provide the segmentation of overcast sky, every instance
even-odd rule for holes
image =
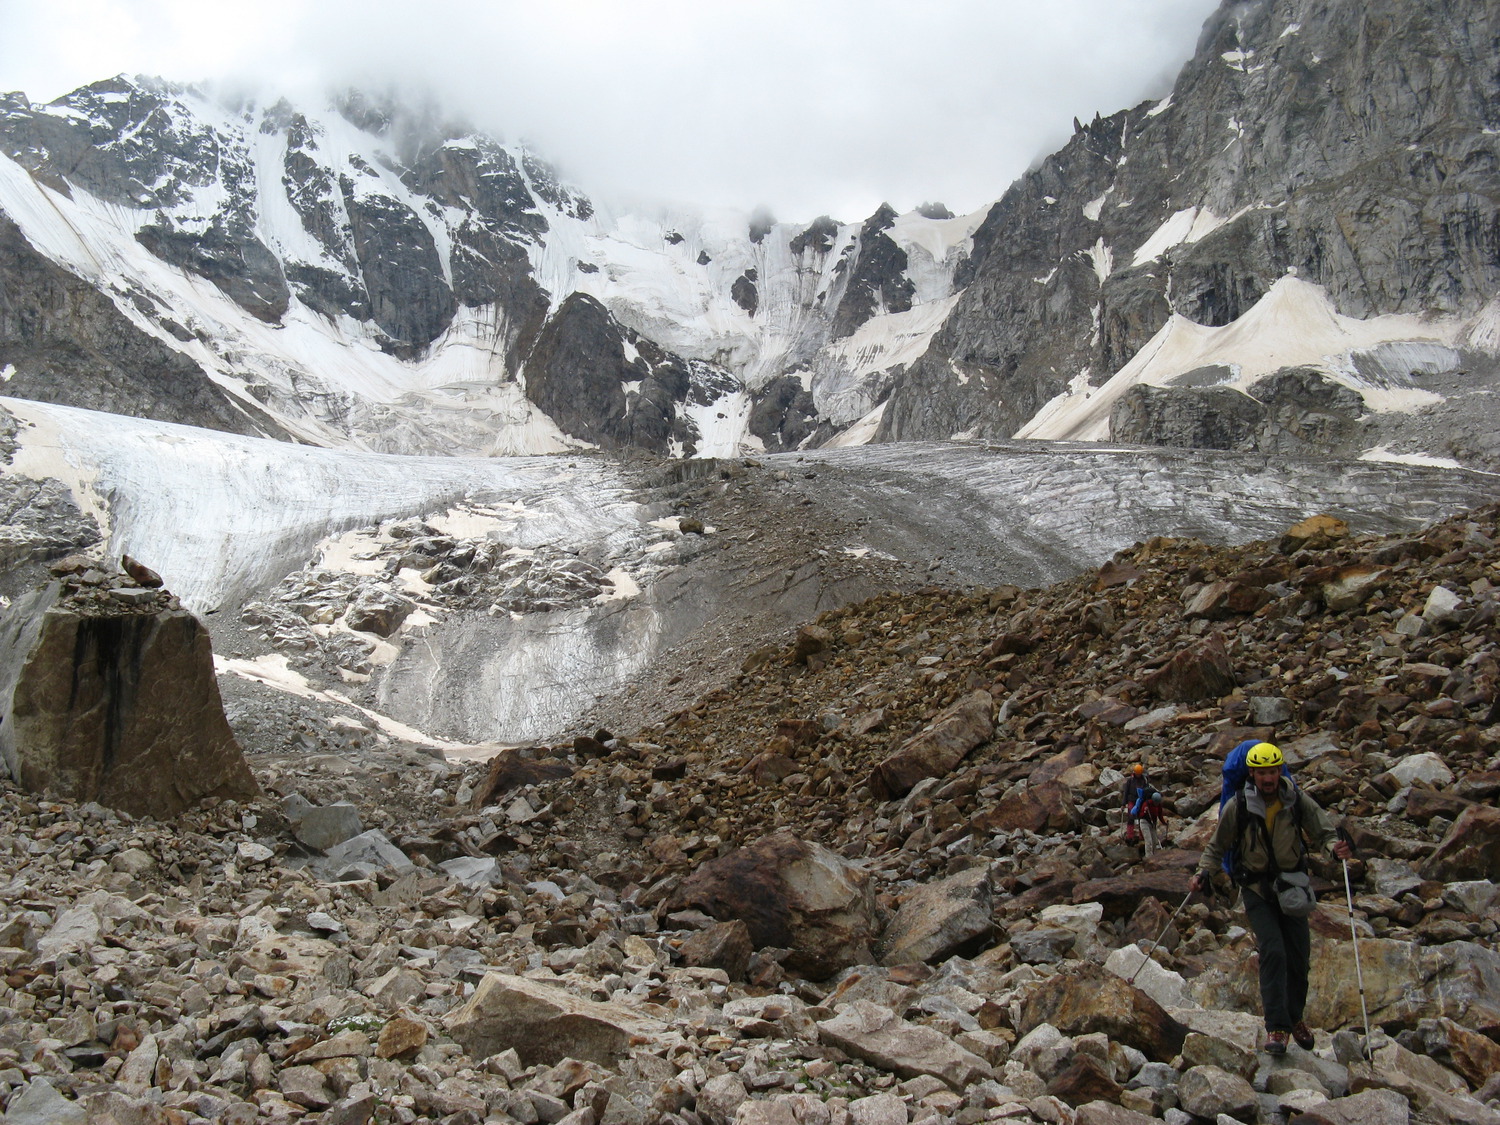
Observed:
[[[749,208],[764,203],[782,220],[805,220],[826,212],[846,221],[862,218],[884,199],[902,210],[933,199],[966,213],[994,200],[1034,159],[1067,140],[1074,116],[1086,119],[1165,94],[1217,0],[530,0],[0,0],[0,87],[46,102],[84,83],[123,72],[154,74],[181,81],[251,80],[297,96],[334,84],[376,85],[393,79],[432,90],[461,114],[508,139],[527,139],[583,190]]]

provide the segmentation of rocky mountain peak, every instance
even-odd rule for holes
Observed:
[[[40,254],[85,277],[91,260],[117,262],[127,276],[105,283],[125,318],[200,369],[205,385],[236,398],[266,434],[294,432],[319,443],[453,449],[507,418],[482,448],[534,451],[592,439],[527,404],[521,373],[547,324],[575,294],[599,301],[620,324],[726,389],[712,404],[679,399],[662,416],[706,410],[716,453],[851,441],[1035,438],[1191,443],[1217,430],[1207,404],[1228,403],[1254,414],[1305,369],[1355,395],[1235,428],[1236,447],[1313,456],[1436,457],[1500,465],[1495,438],[1479,421],[1497,378],[1495,224],[1487,172],[1495,159],[1494,30],[1487,14],[1386,0],[1351,7],[1276,0],[1220,6],[1166,99],[1094,115],[981,213],[957,217],[935,203],[901,216],[885,205],[864,221],[779,223],[764,210],[727,224],[693,213],[624,211],[563,182],[535,152],[480,133],[428,98],[395,91],[338,91],[327,105],[266,104],[155,80],[117,78],[86,87],[46,108],[12,95],[0,113],[0,149],[17,167],[0,180],[0,203]],[[1166,395],[1172,406],[1113,434],[1110,419],[1136,416],[1120,402]],[[100,396],[79,364],[52,395]],[[1297,324],[1327,308],[1343,334],[1326,340]],[[687,449],[650,426],[649,449]],[[467,435],[459,445],[433,437],[446,423]],[[54,376],[26,370],[28,387]],[[169,404],[139,405],[164,418]]]
[[[1494,39],[1455,6],[1330,6],[1284,1],[1220,7],[1166,100],[1077,124],[1070,142],[1011,187],[976,233],[962,299],[921,360],[901,376],[883,417],[881,436],[1062,436],[1036,416],[1042,405],[1065,393],[1079,400],[1113,377],[1134,377],[1165,388],[1190,372],[1165,358],[1141,375],[1173,317],[1212,327],[1239,323],[1289,274],[1321,287],[1340,315],[1367,320],[1398,313],[1451,318],[1457,332],[1491,300],[1497,280],[1487,236],[1492,210],[1476,176],[1493,158],[1494,95],[1463,75]],[[1493,385],[1493,354],[1452,360],[1477,378],[1433,388],[1446,398]],[[1318,357],[1320,370],[1356,389],[1357,345],[1342,356]],[[1382,413],[1381,406],[1367,400],[1346,422]],[[1190,444],[1192,425],[1161,439]],[[1228,379],[1247,391],[1250,382],[1231,367]]]

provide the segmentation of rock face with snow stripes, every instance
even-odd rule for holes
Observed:
[[[969,286],[926,354],[903,375],[887,406],[880,435],[888,439],[937,438],[965,430],[983,436],[1108,436],[1108,405],[1065,426],[1027,426],[1043,403],[1070,392],[1079,401],[1146,352],[1183,342],[1167,331],[1175,324],[1221,328],[1242,321],[1290,275],[1322,289],[1338,314],[1363,320],[1393,314],[1470,318],[1500,289],[1500,225],[1494,181],[1500,106],[1491,82],[1500,35],[1494,10],[1456,2],[1331,5],[1299,0],[1225,4],[1206,24],[1196,56],[1183,70],[1170,97],[1078,126],[1070,142],[1011,187],[975,234]],[[1495,375],[1494,349],[1412,325],[1405,330],[1444,348],[1424,363],[1384,365],[1380,354],[1347,339],[1321,367],[1385,387],[1464,370]],[[1316,353],[1258,370],[1236,355],[1220,380],[1239,389],[1280,367],[1325,359]],[[1146,381],[1167,385],[1201,365],[1178,354],[1155,365]],[[1276,353],[1274,336],[1297,332],[1299,303],[1275,323],[1257,325],[1267,353]],[[1193,426],[1132,432],[1132,438],[1188,444]]]
[[[265,418],[253,417],[253,407],[242,407],[212,383],[198,365],[164,341],[138,329],[107,294],[37,252],[11,220],[0,213],[0,368],[6,372],[5,394],[246,434],[285,435]],[[163,332],[193,340],[192,334],[168,316],[162,316]],[[142,293],[131,293],[128,298],[153,311],[156,307]]]
[[[0,104],[0,207],[14,223],[21,247],[102,291],[130,324],[125,336],[155,337],[164,363],[119,349],[94,358],[126,384],[143,381],[151,368],[184,369],[238,402],[249,420],[152,396],[106,394],[92,364],[73,363],[66,381],[34,363],[20,331],[0,335],[0,361],[15,368],[10,393],[120,409],[157,418],[399,452],[544,453],[581,443],[645,448],[659,453],[732,452],[761,440],[746,426],[753,407],[772,449],[826,435],[869,410],[914,336],[870,325],[952,295],[952,277],[977,218],[899,216],[884,206],[862,227],[825,218],[795,226],[757,217],[601,213],[532,154],[443,117],[440,112],[345,92],[320,108],[229,99],[163,81],[121,77],[89,85],[45,107],[11,94]],[[34,303],[28,335],[86,335],[60,300]],[[0,284],[19,293],[27,279],[5,260]],[[916,332],[930,334],[941,318],[929,315]]]

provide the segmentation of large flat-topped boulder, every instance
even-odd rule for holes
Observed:
[[[226,719],[214,671],[209,637],[199,621],[166,591],[100,567],[59,565],[60,580],[15,600],[0,618],[0,754],[10,775],[25,789],[81,801],[91,800],[136,816],[169,817],[206,797],[246,799],[257,794],[257,786]]]

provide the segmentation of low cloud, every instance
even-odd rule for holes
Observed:
[[[654,198],[745,209],[764,204],[783,219],[861,218],[884,200],[902,210],[932,199],[965,213],[993,201],[1039,155],[1066,140],[1074,117],[1088,119],[1167,92],[1171,76],[1189,56],[1214,0],[1050,0],[939,0],[919,6],[904,0],[760,0],[706,4],[698,0],[362,0],[264,0],[206,5],[190,0],[78,0],[65,6],[0,0],[0,86],[43,100],[115,72],[148,73],[182,81],[229,80],[304,97],[335,85],[423,89],[480,127],[530,144],[593,195]]]

